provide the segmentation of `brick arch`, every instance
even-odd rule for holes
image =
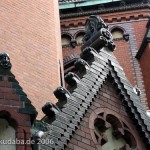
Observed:
[[[107,115],[112,116],[117,119],[117,122],[118,126],[121,130],[121,132],[128,133],[130,134],[130,138],[131,140],[127,142],[135,142],[137,146],[137,148],[138,150],[142,149],[142,146],[140,142],[137,137],[136,133],[133,131],[133,127],[123,118],[117,113],[114,111],[107,108],[98,108],[93,111],[92,112],[89,118],[89,124],[90,132],[92,139],[96,146],[98,150],[101,150],[102,148],[100,144],[98,142],[95,136],[95,126],[94,124],[96,119],[100,117],[97,116],[100,114],[104,114],[103,120],[105,121],[105,125],[108,126],[110,125],[110,121],[107,120]],[[102,139],[104,138],[105,141],[105,138],[106,137],[102,137]],[[120,127],[120,123],[121,125],[123,127]],[[105,142],[107,142],[106,140]]]
[[[23,114],[18,113],[18,110],[14,110],[13,108],[13,110],[9,108],[8,110],[7,107],[4,111],[4,109],[0,110],[0,118],[6,119],[8,122],[10,126],[11,126],[15,129],[16,133],[15,132],[17,140],[21,140],[19,141],[23,140],[26,141],[24,140],[29,140],[30,138],[30,128],[29,124],[28,126],[24,123],[26,123],[29,121],[24,119],[28,117],[27,116]],[[31,148],[30,144],[28,145],[29,144],[25,145],[26,144],[22,145],[18,144],[16,146],[17,150],[24,149],[25,149],[26,145],[27,146],[29,150],[31,150]]]
[[[16,130],[18,127],[18,122],[14,116],[13,115],[12,116],[10,112],[5,110],[1,110],[0,113],[0,118],[6,119],[8,122],[10,126],[11,126]]]
[[[78,30],[74,35],[75,40],[78,35],[83,33],[84,35],[85,33],[85,31],[83,30]]]
[[[127,33],[126,29],[121,26],[118,25],[116,26],[117,25],[113,26],[109,29],[111,33],[112,31],[117,29],[122,31],[124,35],[125,34]]]
[[[73,39],[73,35],[68,32],[62,32],[61,37],[64,36],[66,36],[70,38],[71,41]]]

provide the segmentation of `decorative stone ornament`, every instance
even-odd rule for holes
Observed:
[[[12,68],[11,67],[11,65],[9,56],[6,52],[2,52],[1,54],[0,52],[0,66],[4,69]]]
[[[80,78],[77,76],[79,75],[74,74],[76,73],[70,72],[69,73],[65,75],[65,82],[71,86],[75,86],[73,85],[78,84],[76,83],[80,81]]]
[[[85,72],[87,67],[88,68],[89,68],[89,64],[84,60],[82,59],[78,59],[74,64],[76,69],[80,72]]]
[[[97,49],[98,50],[103,47],[108,47],[111,51],[115,50],[115,44],[113,43],[113,39],[112,35],[108,29],[108,27],[101,18],[91,15],[93,16],[90,16],[85,25],[85,31],[86,33],[83,38],[83,44],[87,45],[82,47],[84,47],[84,48],[88,46],[90,46]]]
[[[50,118],[54,117],[59,111],[59,110],[55,105],[50,103],[51,102],[47,102],[42,108],[43,113]]]
[[[66,101],[69,96],[70,98],[70,92],[66,89],[62,87],[58,87],[54,92],[55,97],[59,100],[62,101]]]
[[[77,45],[77,41],[75,40],[71,40],[70,45],[71,43],[72,48],[75,48]]]
[[[95,57],[94,56],[92,52],[93,51],[97,53],[93,48],[89,47],[88,47],[84,49],[83,49],[81,54],[80,55],[81,58],[87,61],[87,60],[91,60]]]

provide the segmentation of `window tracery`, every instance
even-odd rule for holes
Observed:
[[[98,109],[90,115],[89,125],[92,138],[98,150],[138,150],[139,148],[139,146],[135,137],[135,135],[128,123],[117,114],[116,114],[111,110],[104,108],[106,109]]]

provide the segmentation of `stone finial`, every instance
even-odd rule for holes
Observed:
[[[65,75],[65,82],[71,86],[75,86],[73,85],[77,84],[78,81],[79,83],[80,79],[77,74],[73,73],[74,72],[69,72],[69,73]]]
[[[6,52],[2,52],[1,54],[0,52],[0,65],[3,69],[7,69],[11,68],[11,65],[9,56]]]
[[[69,96],[70,98],[70,92],[66,89],[62,87],[58,87],[54,92],[55,97],[59,100],[62,101],[66,101]]]
[[[59,112],[59,108],[58,110],[57,107],[53,104],[49,102],[47,102],[42,108],[43,113],[50,118],[55,117],[55,115]]]
[[[81,54],[80,55],[81,58],[85,60],[85,61],[94,59],[94,56],[92,52],[93,51],[97,53],[97,51],[96,51],[92,48],[90,47],[86,47],[88,48],[83,49]]]
[[[108,27],[100,17],[94,16],[93,15],[89,17],[86,22],[85,27],[85,33],[86,33],[83,38],[83,44],[82,49],[83,49],[90,46],[91,47],[96,48],[94,49],[98,50],[103,47],[108,47],[111,51],[115,50],[115,44],[113,42],[113,38],[111,33],[109,32]]]
[[[80,72],[85,72],[88,67],[89,69],[89,64],[84,60],[82,59],[78,59],[74,64],[76,69]]]
[[[108,27],[101,18],[97,17],[98,16],[91,15],[87,20],[85,26],[85,31],[86,33],[83,39],[83,43],[85,43],[92,37],[102,28],[108,29]]]

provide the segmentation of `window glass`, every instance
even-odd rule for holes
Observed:
[[[123,38],[123,31],[120,29],[115,29],[112,31],[112,35],[114,39]]]
[[[63,35],[62,38],[62,46],[69,45],[71,40],[71,38],[67,35]]]
[[[15,141],[16,136],[15,135],[15,129],[9,125],[9,122],[8,124],[7,120],[0,118],[0,140],[5,144],[0,144],[0,150],[16,150],[16,146],[15,144],[11,144]],[[10,141],[10,145],[9,143]]]
[[[78,34],[76,38],[77,44],[82,44],[83,43],[82,38],[83,40],[84,33],[79,33],[81,34]]]

